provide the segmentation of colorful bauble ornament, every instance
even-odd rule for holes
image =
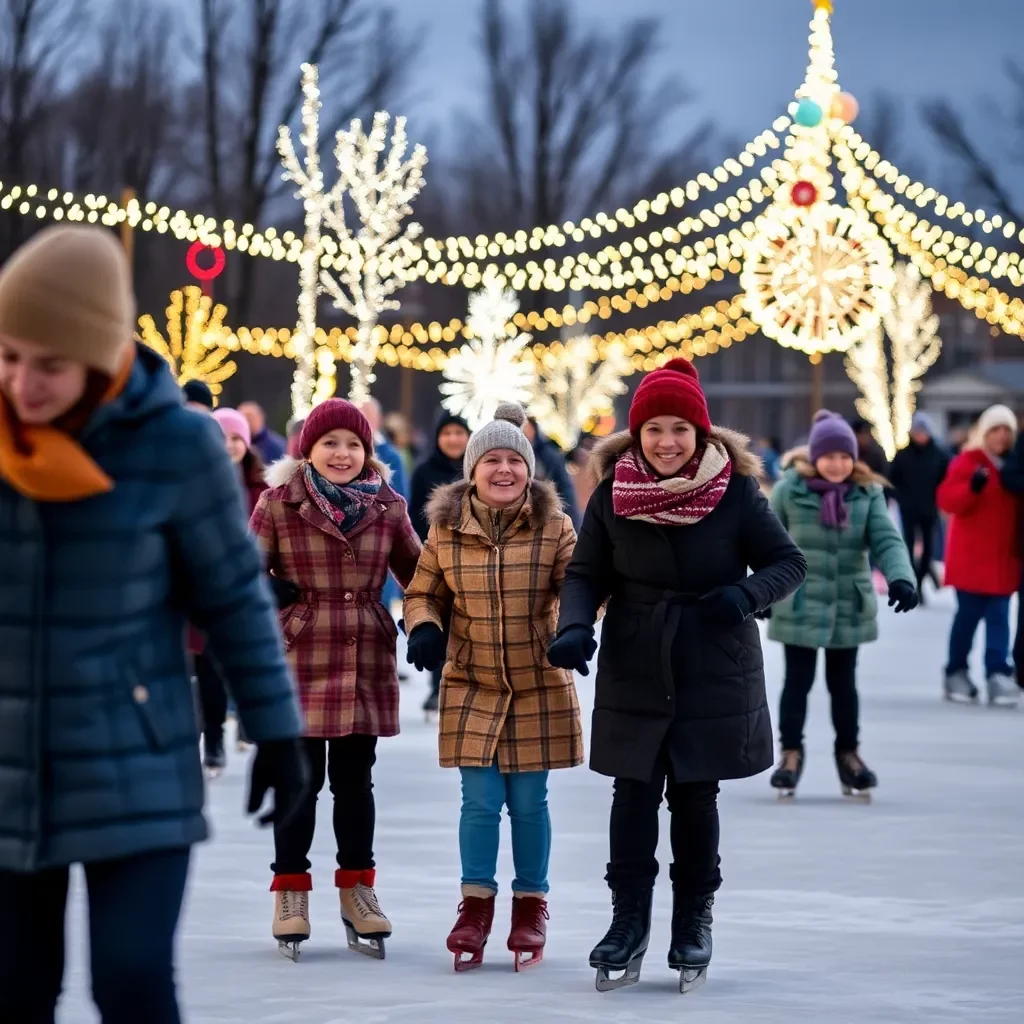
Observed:
[[[846,124],[852,124],[856,119],[859,113],[859,104],[856,98],[849,92],[841,92],[833,100],[830,115]]]
[[[821,106],[813,100],[806,98],[799,101],[795,117],[796,123],[802,127],[811,128],[817,127],[822,122],[823,112]]]
[[[818,191],[815,185],[809,181],[805,180],[801,180],[794,183],[791,192],[791,198],[794,205],[801,207],[810,207],[817,201],[818,195]]]

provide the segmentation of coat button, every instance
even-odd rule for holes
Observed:
[[[344,600],[347,601],[351,601],[353,600],[353,596],[352,592],[346,592],[344,595]]]
[[[144,685],[136,685],[133,689],[132,693],[133,699],[137,704],[144,704],[148,702],[149,698],[149,691]]]

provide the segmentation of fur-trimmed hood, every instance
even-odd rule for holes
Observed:
[[[763,469],[762,460],[750,448],[750,439],[742,433],[721,427],[713,427],[709,435],[709,439],[718,441],[724,446],[730,458],[735,472],[744,476],[760,477]],[[591,455],[590,470],[598,484],[613,475],[615,462],[632,447],[636,440],[628,430],[611,435],[596,445]]]
[[[465,479],[450,484],[437,487],[430,496],[426,506],[426,517],[429,524],[457,529],[462,525],[467,514],[471,515],[465,499],[472,485]],[[531,527],[536,529],[549,519],[564,514],[562,504],[554,485],[547,481],[534,479],[528,487],[529,522]]]
[[[782,470],[791,468],[805,479],[815,478],[818,474],[809,456],[809,447],[801,446],[790,450],[783,455],[780,463]],[[876,473],[863,461],[856,460],[850,479],[856,485],[867,487],[878,485],[884,488],[890,486],[889,481],[884,477]]]
[[[303,466],[304,461],[287,455],[265,468],[264,479],[270,488],[281,487],[289,483],[299,469]],[[367,461],[368,465],[379,473],[386,484],[390,483],[392,473],[390,467],[372,455]]]

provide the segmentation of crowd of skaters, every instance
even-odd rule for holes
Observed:
[[[950,698],[977,699],[966,663],[978,624],[986,621],[986,680],[992,704],[1017,700],[1009,654],[1009,597],[1022,582],[1018,546],[1024,451],[1009,409],[987,409],[966,446],[946,464],[925,419],[917,418],[910,448],[887,468],[839,415],[818,413],[803,445],[781,457],[774,481],[746,437],[714,424],[693,363],[676,358],[642,379],[630,403],[627,429],[599,441],[591,455],[590,494],[581,503],[564,458],[516,403],[504,403],[480,430],[449,414],[437,421],[433,450],[411,467],[408,434],[386,433],[380,406],[330,399],[277,436],[256,403],[217,409],[201,381],[179,390],[160,356],[132,340],[136,308],[128,264],[110,233],[79,227],[44,230],[0,268],[0,625],[4,663],[0,749],[0,1018],[53,1022],[64,970],[64,911],[71,863],[86,867],[93,994],[105,1024],[178,1022],[172,949],[193,844],[205,839],[204,780],[189,678],[196,674],[207,770],[221,769],[228,693],[252,756],[247,810],[274,831],[267,878],[273,897],[272,935],[291,957],[310,939],[311,850],[320,790],[330,785],[339,915],[351,948],[381,958],[393,928],[377,893],[373,772],[380,740],[398,733],[398,626],[386,599],[388,583],[402,589],[409,663],[434,674],[440,765],[460,770],[461,894],[447,943],[459,972],[479,965],[497,913],[499,821],[503,808],[511,820],[514,872],[507,943],[517,970],[541,962],[546,938],[552,833],[547,798],[550,771],[577,767],[585,757],[574,672],[586,676],[597,653],[589,768],[612,779],[607,880],[613,901],[611,926],[589,955],[601,990],[636,983],[649,944],[661,801],[670,814],[672,913],[668,962],[685,992],[703,982],[712,955],[712,906],[721,881],[719,784],[775,768],[770,785],[786,794],[797,790],[804,761],[803,725],[821,648],[832,704],[837,778],[845,792],[867,794],[879,781],[860,755],[857,650],[878,636],[878,590],[898,613],[915,609],[931,564],[910,557],[940,510],[948,515],[945,577],[959,597],[944,685]],[[777,738],[767,704],[759,618],[786,652]],[[908,541],[904,543],[887,505],[894,493]]]

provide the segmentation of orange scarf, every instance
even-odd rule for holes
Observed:
[[[39,502],[67,502],[76,501],[112,491],[115,483],[94,461],[72,435],[54,426],[24,426],[18,422],[6,398],[0,395],[0,478],[25,497]],[[120,370],[103,395],[100,404],[107,404],[122,392],[129,378],[134,361],[135,350],[133,344]]]

